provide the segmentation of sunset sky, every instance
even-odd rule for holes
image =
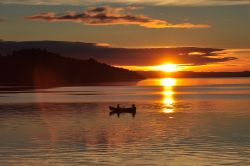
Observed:
[[[0,39],[3,41],[55,41],[82,42],[84,46],[89,43],[94,51],[88,54],[99,60],[113,65],[125,67],[136,70],[159,70],[159,67],[151,67],[167,64],[177,64],[177,70],[208,71],[239,71],[250,70],[250,0],[244,0],[139,0],[69,0],[0,0]],[[84,59],[85,55],[78,54],[77,57]],[[73,45],[81,51],[85,49],[80,47]],[[0,50],[6,47],[0,46]]]

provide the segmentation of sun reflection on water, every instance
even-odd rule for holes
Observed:
[[[173,88],[176,84],[176,79],[172,78],[163,78],[165,79],[161,79],[161,84],[163,87],[163,93],[162,91],[163,97],[162,102],[164,105],[163,112],[166,113],[173,113],[174,111],[173,105],[174,103],[173,93],[174,94]]]

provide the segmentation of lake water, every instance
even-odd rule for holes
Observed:
[[[33,90],[26,87],[0,87],[0,165],[6,166],[25,165],[32,166],[49,165],[53,166],[94,165],[176,165],[250,165],[250,78],[218,78],[180,79],[166,78],[164,79],[150,79],[132,83],[122,83],[110,85],[106,84],[96,86],[66,87]],[[127,108],[136,103],[137,113],[134,118],[129,114],[122,114],[119,118],[115,115],[110,117],[108,106],[119,104]]]

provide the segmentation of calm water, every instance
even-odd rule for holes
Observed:
[[[135,83],[121,83],[117,85],[106,85],[82,87],[65,87],[46,89],[31,90],[25,87],[0,87],[0,165],[30,165],[34,166],[47,165],[64,165],[68,166],[75,165],[195,165],[250,165],[250,78],[218,79],[174,79],[168,78],[147,80]],[[129,107],[134,102],[138,108],[135,118],[128,114],[124,114],[117,118],[117,116],[109,116],[108,106],[118,104]]]

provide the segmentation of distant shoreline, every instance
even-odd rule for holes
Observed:
[[[250,71],[236,72],[198,72],[186,71],[170,73],[161,72],[153,71],[137,71],[139,74],[147,78],[164,78],[168,77],[175,78],[229,78],[246,77],[250,77]]]

